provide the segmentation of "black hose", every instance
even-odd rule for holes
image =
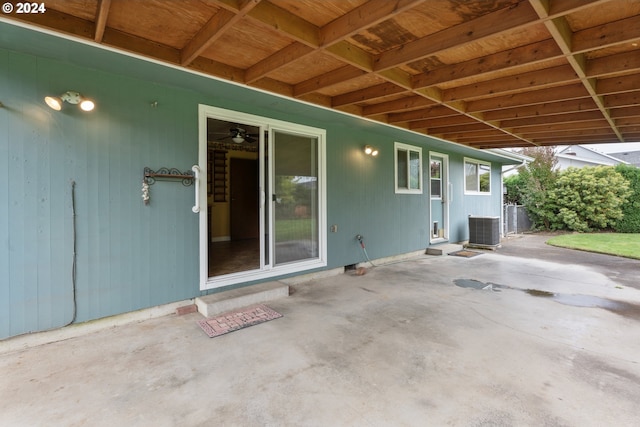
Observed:
[[[77,315],[76,279],[77,267],[76,269],[77,261],[77,257],[76,248],[77,246],[76,229],[75,196],[75,182],[73,179],[71,182],[71,200],[72,222],[72,262],[71,279],[72,285],[73,307],[73,313],[71,321],[66,324],[65,326],[71,325],[75,322]]]

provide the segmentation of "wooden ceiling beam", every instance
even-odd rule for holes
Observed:
[[[237,15],[224,9],[220,9],[182,49],[180,62],[182,66],[187,66],[220,37],[223,35],[225,30],[231,28],[236,21]]]
[[[545,2],[550,3],[547,7],[549,17],[553,18],[582,10],[606,3],[610,3],[611,0],[545,0]]]
[[[552,38],[544,41],[528,45],[515,48],[463,62],[448,65],[430,70],[427,72],[413,76],[412,81],[414,88],[420,88],[476,76],[493,72],[511,69],[524,65],[528,65],[562,56],[562,52]]]
[[[97,6],[95,24],[95,28],[94,41],[100,43],[103,38],[110,7],[111,5],[111,0],[99,0]]]
[[[117,48],[121,50],[138,54],[151,58],[174,64],[179,64],[180,58],[180,51],[172,47],[157,43],[145,38],[142,38],[107,27],[104,34],[102,43]]]
[[[535,12],[528,3],[519,3],[514,6],[498,10],[475,19],[438,32],[408,43],[380,54],[375,60],[375,70],[380,71],[422,59],[463,44],[477,41],[500,34],[500,33],[535,23],[538,18]]]
[[[588,143],[618,143],[620,142],[615,134],[611,133],[610,135],[595,135],[591,136],[587,135],[576,137],[561,138],[556,136],[544,137],[537,137],[532,140],[536,143],[542,145],[578,145]]]
[[[371,0],[343,15],[322,27],[319,31],[320,47],[328,46],[352,36],[366,28],[370,27],[392,18],[393,16],[411,9],[426,1],[427,0]]]
[[[460,116],[460,114],[442,105],[437,105],[428,108],[397,113],[392,113],[388,115],[389,123],[414,121],[437,117]]]
[[[354,79],[363,75],[367,72],[349,65],[346,65],[338,69],[330,71],[294,85],[294,96],[298,97],[308,93],[318,91],[325,88]]]
[[[465,144],[481,142],[490,142],[494,143],[500,141],[511,141],[517,139],[508,134],[498,132],[493,134],[483,134],[471,136],[467,135],[461,135],[457,136],[452,134],[450,135],[432,135],[443,139],[450,140]]]
[[[630,118],[626,118],[616,119],[616,123],[617,123],[619,127],[623,128],[627,126],[633,126],[640,125],[640,117],[632,117]]]
[[[488,111],[483,113],[487,120],[503,120],[559,114],[565,114],[568,112],[581,112],[586,111],[599,110],[597,106],[591,98],[582,98],[582,99],[554,102],[518,108],[505,109],[492,111]]]
[[[501,126],[513,129],[514,128],[519,128],[534,127],[540,125],[548,126],[554,124],[578,122],[584,122],[594,120],[599,120],[603,118],[602,114],[598,110],[590,111],[572,113],[548,115],[542,116],[510,119],[502,120],[500,123]]]
[[[496,129],[490,128],[486,126],[481,130],[470,131],[466,132],[462,131],[458,131],[442,132],[437,129],[427,129],[427,132],[432,135],[438,135],[445,139],[462,139],[491,138],[503,138],[507,139],[509,135]]]
[[[472,119],[464,115],[457,115],[453,116],[449,116],[429,118],[408,122],[409,129],[413,130],[422,129],[428,129],[441,127],[448,126],[454,126],[458,125],[462,126],[467,125],[478,124],[479,122]]]
[[[372,72],[374,59],[371,55],[362,49],[351,44],[345,41],[342,41],[325,48],[325,52],[342,61],[369,73]]]
[[[585,72],[586,76],[590,78],[596,77],[600,77],[613,74],[626,73],[639,70],[640,68],[640,53],[636,50],[633,51],[626,52],[599,58],[588,61],[587,60]]]
[[[339,95],[332,98],[332,106],[336,107],[350,104],[354,104],[372,100],[400,93],[406,92],[406,90],[392,83],[386,82],[370,87]]]
[[[599,95],[603,95],[637,90],[640,89],[638,74],[633,74],[633,75],[602,79],[598,79],[596,85],[596,89]]]
[[[268,1],[261,1],[247,13],[247,16],[299,42],[313,48],[318,48],[319,44],[319,28],[311,23],[288,11]]]
[[[280,94],[289,97],[293,97],[293,90],[292,86],[277,80],[268,78],[263,78],[254,82],[251,86],[259,88],[268,91]]]
[[[560,85],[576,81],[578,78],[574,70],[570,66],[564,65],[501,78],[458,87],[443,91],[443,101],[465,100],[469,100],[496,96],[496,94],[525,92],[535,88],[541,88]]]
[[[238,3],[239,9],[235,12],[231,12],[225,9],[221,9],[215,14],[211,18],[183,48],[180,55],[180,61],[181,65],[186,66],[195,60],[204,51],[208,48],[228,30],[243,18],[254,8],[260,3],[260,0],[248,0]]]
[[[484,123],[474,122],[476,123],[465,124],[461,124],[449,126],[428,126],[427,129],[429,133],[439,134],[464,133],[473,133],[479,131],[489,131],[495,132],[495,129],[491,128]]]
[[[59,32],[78,37],[93,40],[95,33],[95,26],[93,22],[70,15],[48,7],[46,13],[22,14],[12,14],[11,18],[18,21],[27,23],[44,28],[53,29]]]
[[[625,134],[636,134],[640,133],[640,125],[629,125],[621,128],[622,132]]]
[[[640,116],[640,106],[629,106],[631,107],[613,108],[610,111],[611,115],[614,119],[623,118],[627,117]]]
[[[385,114],[400,111],[406,111],[436,105],[435,102],[422,96],[416,95],[396,100],[383,102],[377,104],[365,106],[363,109],[363,116],[370,116],[378,114]]]
[[[588,77],[586,70],[586,60],[583,54],[575,53],[575,38],[570,26],[565,17],[554,18],[543,22],[565,55],[567,60],[587,90],[600,111],[608,122],[612,130],[619,138],[621,142],[623,139],[614,122],[604,105],[602,98],[597,94],[595,80]],[[549,17],[548,4],[540,0],[529,0],[538,15],[543,19]]]
[[[613,108],[640,105],[640,91],[636,91],[634,92],[628,92],[612,95],[604,96],[604,103],[607,108]]]
[[[609,129],[607,121],[602,117],[597,120],[574,122],[568,122],[556,124],[547,124],[523,127],[515,127],[509,128],[513,131],[525,135],[553,131],[562,131],[584,129]]]
[[[245,70],[245,83],[251,83],[266,76],[270,73],[292,62],[301,57],[313,52],[313,49],[299,42],[294,42],[284,48],[278,51],[274,54],[266,58]]]
[[[187,68],[222,78],[231,81],[239,83],[244,83],[244,70],[237,68],[203,57],[199,57],[192,61]]]
[[[419,129],[433,129],[445,127],[462,126],[478,125],[482,125],[486,127],[483,123],[476,121],[464,115],[461,114],[456,116],[441,117],[437,117],[430,119],[425,119],[418,122],[409,122],[409,128],[413,130],[415,125],[420,125]]]
[[[539,89],[507,95],[470,101],[467,104],[467,112],[485,111],[531,105],[564,100],[588,97],[589,95],[581,83],[575,83],[563,86]]]
[[[572,37],[572,48],[574,53],[581,53],[626,43],[640,39],[640,15],[636,15],[628,18],[575,32]],[[611,4],[615,6],[615,2]]]
[[[476,140],[464,140],[462,143],[469,146],[476,147],[481,146],[484,148],[496,148],[496,146],[507,147],[530,147],[531,143],[516,138],[510,137],[506,134],[502,137],[493,139],[489,138],[484,138]]]

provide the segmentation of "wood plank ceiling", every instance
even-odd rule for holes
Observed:
[[[640,0],[179,0],[46,0],[46,14],[4,15],[10,19],[15,19],[233,81],[478,148],[491,148],[640,141]]]

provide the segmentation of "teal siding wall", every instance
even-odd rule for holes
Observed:
[[[474,158],[474,155],[466,156],[454,155],[451,160],[455,195],[451,215],[451,221],[452,225],[451,236],[451,241],[465,241],[469,239],[468,220],[468,216],[500,216],[501,212],[501,164],[492,163],[491,168],[491,195],[464,195],[464,171],[463,167],[464,157]]]
[[[63,325],[73,319],[73,235],[72,186],[75,182],[77,322],[193,297],[197,293],[197,217],[189,211],[193,201],[193,189],[174,182],[159,182],[152,186],[152,206],[143,206],[141,199],[142,168],[168,166],[189,170],[197,158],[197,107],[192,94],[142,81],[72,66],[56,61],[1,50],[1,79],[3,99],[0,156],[5,177],[0,188],[0,219],[3,241],[0,274],[2,286],[1,337]],[[87,114],[68,106],[60,112],[52,111],[41,101],[46,94],[59,94],[69,89],[91,94],[99,105],[94,112]],[[149,107],[152,100],[159,100],[159,108]]]
[[[498,184],[491,197],[465,197],[462,193],[462,158],[472,150],[299,103],[109,52],[16,28],[13,42],[4,27],[0,34],[0,127],[0,338],[63,326],[73,319],[73,269],[75,232],[77,308],[76,323],[198,296],[198,217],[191,212],[195,191],[176,182],[157,182],[151,186],[151,205],[141,203],[142,168],[174,167],[187,171],[198,161],[198,104],[206,104],[327,129],[327,189],[328,225],[337,224],[338,233],[328,233],[328,269],[356,263],[365,260],[355,235],[362,234],[371,259],[424,249],[428,245],[430,229],[428,191],[421,195],[394,194],[394,141],[423,146],[424,186],[428,189],[428,150],[450,154],[450,175],[455,192],[451,215],[451,241],[467,239],[467,214],[500,215]],[[72,89],[93,98],[98,106],[90,115],[68,105],[58,113],[46,107],[43,96],[62,93]],[[362,147],[368,143],[380,149],[380,155],[374,159],[363,154]],[[18,40],[37,51],[19,52],[6,47]],[[493,155],[477,154],[486,160]]]

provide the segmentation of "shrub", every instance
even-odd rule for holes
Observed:
[[[629,182],[629,186],[632,193],[622,205],[623,218],[616,223],[615,227],[615,231],[625,233],[640,233],[640,169],[629,165],[620,164],[614,169],[619,173]]]
[[[599,166],[579,169],[575,168],[570,168],[560,173],[552,190],[548,192],[548,207],[553,213],[550,224],[552,229],[567,229],[582,232],[586,232],[613,226],[623,218],[622,207],[631,193],[628,181],[612,167]]]
[[[525,187],[525,183],[522,176],[519,174],[506,177],[503,182],[506,189],[505,203],[510,204],[514,204],[519,205],[523,204],[523,190]]]

